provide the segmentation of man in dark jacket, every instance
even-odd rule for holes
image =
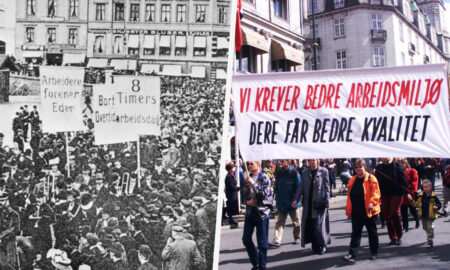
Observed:
[[[402,166],[397,162],[392,160],[392,158],[381,158],[382,163],[378,164],[375,169],[375,176],[378,180],[381,193],[382,213],[384,216],[387,226],[389,236],[391,240],[390,245],[401,245],[401,239],[403,231],[401,221],[399,215],[402,198],[403,195],[408,195],[408,197],[412,198],[409,192],[407,181]]]
[[[231,162],[226,165],[226,169],[228,173],[225,179],[225,190],[227,201],[226,206],[227,204],[227,211],[229,223],[231,229],[238,227],[238,222],[234,221],[232,216],[239,214],[239,201],[238,197],[239,187],[236,179],[234,173],[234,168],[235,170],[234,164]]]
[[[301,178],[297,171],[292,167],[289,160],[283,160],[281,164],[283,166],[277,168],[275,172],[275,177],[276,181],[274,187],[274,191],[278,213],[278,219],[275,226],[275,230],[274,239],[270,246],[275,247],[280,247],[280,245],[284,228],[287,217],[289,215],[294,226],[293,235],[295,244],[300,243],[300,222],[298,209],[301,203],[297,203],[293,208],[291,203],[294,199],[298,186],[301,182]]]

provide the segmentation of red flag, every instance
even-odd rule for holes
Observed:
[[[241,19],[240,13],[241,15],[241,7],[242,5],[241,0],[238,0],[237,5],[236,21],[235,34],[235,50],[239,52],[241,50],[242,42],[242,34],[240,21]]]

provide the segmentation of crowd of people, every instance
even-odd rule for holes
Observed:
[[[420,227],[420,221],[425,232],[428,247],[433,248],[434,228],[434,220],[440,215],[447,217],[447,207],[450,200],[450,159],[418,158],[381,158],[349,159],[342,160],[324,159],[325,160],[312,159],[304,160],[300,163],[295,160],[264,161],[261,165],[260,161],[251,161],[236,167],[232,162],[226,164],[227,175],[225,181],[226,204],[223,212],[228,214],[228,223],[232,229],[239,226],[232,216],[239,214],[239,203],[246,206],[242,240],[247,252],[253,269],[266,269],[268,248],[279,248],[287,216],[290,216],[293,224],[293,243],[304,245],[311,243],[313,254],[323,255],[331,242],[328,210],[330,206],[333,188],[336,189],[336,180],[339,175],[347,198],[345,210],[347,217],[352,221],[352,230],[348,254],[343,259],[350,263],[355,263],[360,244],[363,226],[367,229],[372,260],[377,260],[378,244],[377,222],[379,217],[382,229],[386,226],[390,240],[389,245],[401,245],[403,234],[409,230],[408,209],[414,219],[416,228]],[[269,243],[269,219],[275,213],[277,217],[273,241]],[[442,179],[443,189],[443,196],[434,192],[435,182],[438,178]],[[256,228],[257,245],[253,244],[252,235]],[[302,208],[301,222],[299,213]],[[443,197],[443,204],[438,197]]]
[[[92,132],[69,133],[68,143],[63,133],[49,134],[41,131],[42,118],[36,108],[29,112],[27,106],[22,107],[13,121],[14,146],[3,145],[3,134],[0,134],[0,252],[0,269],[141,269],[211,269],[213,257],[219,162],[225,86],[223,82],[189,78],[177,79],[161,77],[161,136],[140,136],[141,165],[137,164],[137,143],[129,143],[95,146]]]

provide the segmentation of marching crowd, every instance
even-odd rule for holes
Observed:
[[[360,244],[363,226],[367,228],[371,255],[370,260],[377,260],[378,246],[377,220],[379,216],[382,229],[386,226],[390,240],[389,245],[402,245],[402,235],[409,230],[408,210],[414,218],[415,228],[419,228],[421,220],[422,227],[426,234],[428,248],[433,248],[434,228],[434,220],[440,215],[447,217],[447,207],[450,200],[450,159],[418,158],[389,158],[367,159],[346,159],[336,162],[332,159],[313,159],[303,160],[300,166],[297,160],[263,161],[251,161],[236,167],[231,161],[225,168],[228,173],[225,180],[226,206],[223,211],[228,214],[228,222],[231,229],[239,227],[233,216],[239,214],[239,203],[246,206],[242,240],[248,254],[253,269],[267,269],[267,248],[279,248],[287,216],[291,218],[294,227],[293,232],[294,243],[304,246],[311,243],[313,254],[323,255],[331,242],[328,210],[330,206],[330,198],[336,195],[331,192],[336,186],[336,176],[339,175],[342,182],[341,190],[348,196],[345,211],[352,224],[352,230],[348,253],[343,259],[350,263],[355,263]],[[269,243],[269,219],[274,213],[277,217],[273,241]],[[443,194],[437,194],[434,190],[436,178],[442,178]],[[257,242],[256,246],[252,239],[255,228]],[[438,197],[443,197],[443,204]],[[241,182],[236,181],[238,175]],[[300,221],[300,208],[302,212]]]
[[[184,79],[175,85],[173,78],[161,77],[161,136],[140,136],[141,165],[137,164],[137,143],[94,146],[92,132],[72,132],[67,143],[63,133],[54,134],[42,133],[41,126],[42,119],[36,107],[29,111],[27,106],[21,107],[13,121],[14,147],[3,145],[3,134],[0,132],[0,269],[163,269],[211,269],[213,257],[218,178],[218,162],[220,153],[221,129],[220,121],[223,117],[224,83],[219,81],[213,82],[201,79]]]

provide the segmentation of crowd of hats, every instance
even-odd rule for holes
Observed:
[[[198,79],[162,77],[161,114],[162,136],[140,136],[141,158],[141,171],[138,172],[136,143],[128,143],[98,146],[94,145],[94,137],[92,132],[77,132],[69,135],[68,150],[64,133],[52,134],[36,132],[32,135],[39,136],[38,141],[31,150],[26,145],[24,153],[14,147],[2,145],[3,134],[0,134],[0,168],[3,176],[0,181],[0,200],[9,200],[11,207],[21,213],[14,200],[15,194],[26,189],[36,192],[35,197],[41,197],[45,195],[42,191],[34,188],[39,182],[45,181],[51,170],[62,172],[55,177],[56,199],[46,202],[57,211],[56,205],[72,196],[86,209],[95,208],[97,213],[96,219],[92,224],[100,225],[100,231],[97,227],[81,228],[77,234],[67,234],[63,231],[59,231],[56,248],[64,249],[74,265],[69,246],[78,247],[83,240],[89,247],[98,246],[99,256],[103,256],[105,251],[116,252],[120,249],[123,253],[128,255],[130,251],[126,245],[120,244],[120,235],[131,232],[127,229],[132,224],[136,231],[141,230],[152,253],[151,260],[155,266],[161,267],[161,252],[171,231],[190,233],[196,242],[200,236],[207,245],[203,253],[207,267],[212,265],[218,182],[219,162],[221,140],[224,96],[224,82]],[[141,176],[141,187],[135,186],[131,193],[119,195],[118,186],[125,172],[129,173],[131,179],[136,179],[139,172]],[[105,202],[97,203],[95,186],[102,184],[108,188],[109,193]],[[206,229],[196,225],[198,221],[197,212],[201,209],[207,213]],[[172,220],[171,225],[167,229],[167,220]],[[203,229],[208,235],[197,231]],[[85,173],[90,180],[86,183]],[[148,253],[145,245],[142,251]],[[78,265],[85,263],[76,260]],[[47,257],[43,254],[43,261]]]

